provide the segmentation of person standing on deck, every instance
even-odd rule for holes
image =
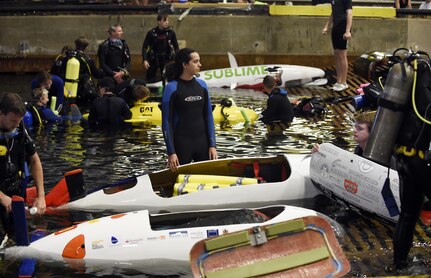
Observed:
[[[144,67],[147,71],[146,76],[146,83],[153,83],[157,82],[156,75],[158,69],[160,70],[160,74],[163,79],[163,74],[166,64],[174,60],[175,53],[178,53],[179,47],[175,32],[169,28],[169,20],[167,14],[157,15],[157,20],[158,26],[148,31],[142,46],[142,56]]]
[[[335,62],[337,81],[332,89],[335,91],[342,91],[348,89],[347,80],[348,65],[347,52],[348,41],[352,38],[351,32],[353,15],[352,17],[352,0],[332,0],[332,11],[330,17],[322,30],[322,34],[327,34],[329,28],[332,24],[332,43],[334,51]]]

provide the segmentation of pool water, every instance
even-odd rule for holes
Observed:
[[[124,178],[165,168],[167,160],[166,151],[160,126],[146,125],[131,126],[124,129],[110,132],[91,130],[82,125],[65,122],[61,124],[32,130],[32,136],[36,143],[39,155],[43,163],[46,191],[53,187],[62,177],[63,173],[78,168],[84,169],[85,184],[89,189],[114,182]],[[345,149],[352,150],[354,146],[352,139],[352,121],[354,114],[350,109],[344,109],[337,113],[331,108],[323,118],[295,118],[290,128],[280,136],[270,136],[265,126],[259,121],[249,124],[242,123],[234,125],[227,123],[216,126],[217,148],[219,157],[266,156],[287,153],[309,153],[313,143],[331,142]],[[349,277],[364,277],[388,275],[383,268],[390,263],[392,256],[392,237],[394,225],[374,216],[363,216],[329,200],[324,195],[310,200],[302,200],[298,205],[314,209],[330,216],[341,224],[345,232],[339,240],[352,267]],[[83,265],[70,262],[38,262],[36,268],[36,276],[41,277],[187,277],[192,275],[187,265],[179,265],[173,262],[163,262],[150,266],[108,266],[87,268]],[[418,225],[411,254],[415,261],[412,267],[404,274],[431,274],[429,248],[431,232],[427,226]],[[266,107],[267,96],[259,92],[250,90],[210,89],[213,104],[220,102],[222,98],[233,98],[237,105],[253,109],[259,113]],[[52,232],[78,222],[88,220],[106,214],[72,213],[57,215],[46,215],[29,219],[30,230],[41,228]],[[28,99],[31,75],[0,75],[0,91],[17,91],[23,98]],[[19,266],[19,261],[0,260],[0,277],[15,277]],[[321,88],[315,91],[328,94],[325,88]],[[295,97],[301,97],[301,91],[295,90]]]

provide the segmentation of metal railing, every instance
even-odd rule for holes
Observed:
[[[172,4],[162,1],[150,0],[148,5],[144,6],[140,5],[135,5],[133,0],[40,0],[36,1],[26,0],[18,0],[12,1],[9,0],[5,1],[0,1],[0,15],[5,14],[9,15],[36,14],[58,14],[79,13],[83,12],[88,13],[142,13],[155,14],[160,10],[169,11]],[[397,9],[397,16],[431,16],[431,10],[421,10],[417,9],[423,1],[412,1],[413,9]],[[395,1],[387,0],[353,0],[353,6],[366,6],[393,7]],[[291,5],[311,5],[311,0],[258,0],[261,2],[265,2],[269,4],[282,5],[288,4]],[[220,0],[220,8],[224,7]],[[253,9],[254,4],[249,6]],[[259,5],[254,6],[258,7]]]

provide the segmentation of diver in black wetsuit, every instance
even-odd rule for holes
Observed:
[[[131,62],[130,51],[128,46],[125,40],[121,38],[123,34],[122,26],[118,25],[114,25],[109,27],[108,33],[110,34],[110,38],[101,43],[98,49],[98,57],[100,66],[104,72],[106,76],[110,76],[115,79],[116,83],[120,83],[127,78],[127,72],[125,71],[129,66]]]
[[[122,98],[115,96],[112,92],[114,85],[114,81],[109,77],[104,77],[99,83],[99,87],[102,97],[97,99],[93,102],[89,112],[88,121],[90,125],[95,126],[102,126],[113,127],[121,125],[125,119],[129,119],[132,117],[132,113],[126,103]]]
[[[75,40],[75,50],[69,50],[64,54],[61,62],[57,64],[56,70],[57,74],[66,82],[66,77],[67,65],[68,61],[73,57],[79,61],[79,79],[76,102],[77,106],[84,106],[89,107],[92,101],[98,97],[98,92],[93,79],[94,78],[100,79],[104,77],[104,71],[97,68],[96,63],[85,51],[89,44],[89,42],[86,38],[81,36]]]
[[[396,164],[399,177],[401,211],[394,234],[393,242],[394,252],[394,264],[389,270],[393,267],[398,270],[408,267],[411,260],[407,257],[411,248],[416,225],[420,215],[425,196],[431,201],[431,68],[429,65],[431,61],[427,58],[426,62],[420,62],[417,71],[417,79],[415,91],[415,97],[416,113],[410,103],[403,120],[398,136],[396,150]],[[422,115],[422,120],[416,115]]]
[[[269,97],[267,101],[267,107],[262,113],[263,116],[261,120],[266,124],[272,124],[275,120],[287,126],[292,122],[293,118],[293,109],[291,104],[287,96],[287,91],[282,89],[278,88],[275,80],[273,76],[267,74],[263,81],[263,85],[264,91]]]
[[[174,60],[175,53],[178,52],[179,48],[175,32],[168,27],[169,23],[168,14],[158,15],[157,20],[158,26],[148,31],[142,46],[142,57],[144,66],[147,71],[146,78],[147,83],[152,83],[156,82],[156,74],[158,69],[160,69],[160,75],[162,76],[166,64]]]
[[[195,50],[188,48],[184,48],[179,51],[175,58],[175,62],[166,69],[170,73],[166,75],[174,78],[170,81],[165,88],[162,101],[162,128],[168,154],[168,165],[174,172],[180,164],[190,163],[192,161],[199,161],[211,159],[217,159],[214,122],[211,103],[207,86],[204,81],[195,77],[201,67],[199,54]]]
[[[13,230],[12,215],[12,196],[17,195],[22,197],[26,196],[26,187],[30,177],[30,172],[37,190],[37,197],[34,202],[38,214],[44,214],[46,209],[44,182],[42,165],[34,143],[28,134],[22,120],[26,112],[25,105],[17,93],[0,93],[0,222],[0,238],[3,232],[10,232]],[[3,227],[6,231],[1,231]],[[22,229],[28,227],[18,227]]]

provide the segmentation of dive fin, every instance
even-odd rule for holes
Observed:
[[[14,227],[16,239],[16,245],[19,246],[29,246],[28,230],[25,211],[25,203],[23,198],[19,196],[14,195],[13,197],[12,195],[12,210],[14,223]]]
[[[70,107],[71,119],[73,123],[76,123],[80,121],[82,117],[82,115],[77,105],[75,104],[71,104]]]

